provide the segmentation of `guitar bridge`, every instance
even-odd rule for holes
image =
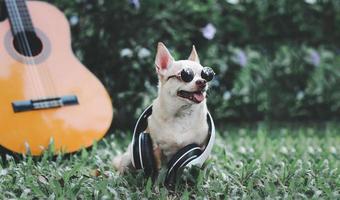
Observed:
[[[32,100],[16,101],[12,102],[12,106],[15,113],[20,112],[36,110],[48,109],[61,107],[66,106],[75,105],[79,104],[77,97],[78,96],[72,95],[68,95],[64,96],[51,98]]]

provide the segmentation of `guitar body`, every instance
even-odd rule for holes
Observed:
[[[0,130],[0,145],[11,151],[24,154],[29,152],[33,155],[40,155],[53,142],[55,152],[74,152],[83,147],[88,147],[103,137],[109,128],[112,120],[113,112],[110,98],[100,81],[81,64],[74,55],[71,48],[70,33],[68,21],[58,9],[45,2],[27,1],[27,6],[37,35],[41,40],[43,48],[38,55],[30,57],[24,56],[16,51],[14,47],[10,24],[8,19],[0,23]],[[58,95],[73,95],[77,97],[78,105],[63,106],[47,109],[39,109],[21,112],[14,112],[13,102],[19,101],[49,98]]]

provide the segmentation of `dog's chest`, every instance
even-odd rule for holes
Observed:
[[[172,156],[175,153],[181,148],[189,144],[194,143],[199,144],[197,145],[202,145],[207,137],[208,131],[208,126],[205,118],[200,119],[196,118],[174,118],[166,121],[153,119],[151,116],[148,121],[148,127],[151,136],[154,142],[154,145],[158,145],[166,157]]]

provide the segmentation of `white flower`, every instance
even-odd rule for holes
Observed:
[[[319,153],[323,152],[322,151],[322,149],[318,146],[317,148],[316,146],[316,151]]]
[[[71,16],[69,20],[71,25],[72,26],[73,26],[77,25],[79,21],[79,17],[75,15]]]
[[[247,63],[247,59],[248,60],[246,55],[244,51],[242,50],[240,50],[236,52],[236,59],[238,63],[241,67],[245,67]]]
[[[300,169],[302,167],[302,163],[303,164],[301,159],[298,159],[296,163],[296,164]]]
[[[312,148],[314,147],[309,146],[307,149],[310,154],[314,154],[315,152],[316,151]]]
[[[298,100],[302,100],[304,97],[304,92],[303,91],[299,91],[296,96],[296,97]]]
[[[132,57],[133,53],[131,49],[127,48],[125,48],[120,51],[120,56],[123,57],[130,57],[128,58]]]
[[[288,152],[288,149],[284,146],[282,146],[280,150],[280,151],[282,154],[286,154],[287,156]]]
[[[225,91],[223,94],[223,99],[225,100],[229,100],[231,96],[231,93],[229,91]]]
[[[233,4],[234,4],[234,5],[239,3],[239,0],[226,0],[228,3]]]
[[[312,164],[309,160],[307,163],[307,167],[308,169],[312,168]]]
[[[8,171],[6,169],[2,169],[1,171],[0,169],[0,176],[4,176],[7,175]]]
[[[320,65],[321,59],[319,53],[315,50],[311,50],[310,52],[309,59],[310,63],[317,67]]]
[[[336,153],[336,148],[334,146],[330,146],[329,149],[329,150],[332,154],[336,154],[337,152]]]
[[[255,164],[258,168],[259,167],[261,166],[261,161],[258,159],[256,159]]]
[[[25,188],[23,191],[24,194],[28,194],[32,191],[28,188]]]
[[[331,177],[332,176],[336,174],[338,170],[338,168],[336,168],[332,169],[329,173]],[[340,176],[339,177],[340,179]],[[340,194],[340,193],[339,192],[339,194]]]
[[[237,161],[236,164],[237,169],[238,168],[242,168],[243,166],[243,162],[241,161]]]
[[[284,168],[285,167],[285,163],[282,161],[278,164],[282,167],[280,168]]]
[[[322,191],[320,190],[318,190],[315,192],[315,196],[318,197],[322,194]]]
[[[136,9],[138,10],[140,7],[140,1],[138,0],[129,0],[130,4]]]
[[[253,148],[251,147],[249,148],[248,149],[249,154],[250,153],[254,153],[255,152]]]
[[[317,0],[305,0],[306,3],[311,4],[315,4]]]
[[[141,59],[148,57],[152,54],[151,53],[148,49],[144,48],[141,48],[138,52],[138,57]]]
[[[241,154],[245,154],[246,152],[246,148],[242,146],[240,146],[238,150]]]
[[[213,39],[216,33],[216,29],[214,25],[210,23],[209,22],[206,26],[201,29],[201,31],[203,35],[206,39],[211,40]]]
[[[325,168],[329,168],[329,163],[328,159],[325,159],[322,164],[322,167]]]

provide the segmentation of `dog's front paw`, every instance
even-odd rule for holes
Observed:
[[[123,167],[121,163],[122,161],[122,155],[118,156],[114,158],[112,163],[114,168],[115,169],[121,174],[123,174],[125,170],[124,165]]]
[[[127,152],[121,155],[117,156],[114,158],[112,163],[114,168],[121,174],[122,174],[126,171],[127,171],[129,167],[131,164],[130,156],[129,156]]]

